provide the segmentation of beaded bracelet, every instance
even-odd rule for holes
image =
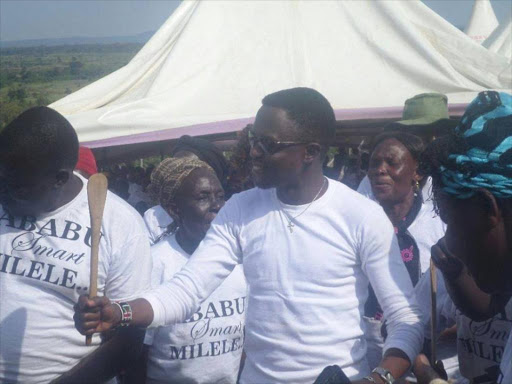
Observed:
[[[111,303],[115,305],[120,309],[121,313],[121,321],[119,325],[117,325],[121,327],[125,327],[129,326],[133,318],[132,308],[131,307],[127,302],[122,302],[114,301]]]

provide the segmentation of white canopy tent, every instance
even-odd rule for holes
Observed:
[[[499,23],[495,14],[490,0],[475,0],[472,11],[472,14],[469,22],[464,31],[469,36],[478,43],[482,43],[491,35],[494,30],[498,27]]]
[[[500,24],[500,26],[494,30],[494,32],[484,41],[482,45],[491,51],[501,55],[511,60],[512,58],[512,15],[508,22]]]
[[[460,115],[465,105],[480,91],[488,89],[512,89],[512,68],[509,60],[477,44],[418,0],[403,1],[184,1],[127,66],[50,105],[68,118],[76,129],[81,143],[93,148],[173,139],[185,134],[196,135],[215,134],[240,130],[253,118],[265,94],[281,89],[305,85],[319,90],[331,101],[339,120],[397,118],[401,115],[404,101],[411,96],[425,92],[440,92],[448,95],[452,111]]]

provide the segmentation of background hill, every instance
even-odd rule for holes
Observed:
[[[124,43],[135,43],[142,44],[146,43],[155,32],[156,31],[148,31],[143,33],[129,36],[116,36],[94,37],[73,37],[61,38],[39,39],[20,40],[12,41],[0,41],[0,49],[10,48],[47,46],[46,47],[69,45],[80,45],[103,44],[107,45]]]

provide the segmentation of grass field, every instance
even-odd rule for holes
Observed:
[[[0,50],[0,130],[25,109],[39,105],[47,105],[103,77],[127,64],[142,46],[142,44],[128,43],[124,44],[100,45],[101,44],[88,45],[21,48],[9,48]]]

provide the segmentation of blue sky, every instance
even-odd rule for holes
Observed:
[[[180,1],[164,0],[133,0],[129,1],[121,0],[0,0],[0,40],[14,40],[69,37],[74,36],[116,36],[133,35],[148,31],[155,31],[161,25],[178,5]],[[423,0],[427,5],[456,26],[465,26],[470,17],[473,4],[473,0]],[[501,22],[512,14],[512,0],[492,0],[494,11]]]

